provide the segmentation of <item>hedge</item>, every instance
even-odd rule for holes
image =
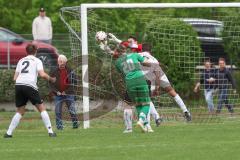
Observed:
[[[13,79],[14,74],[14,70],[10,70],[2,69],[0,71],[0,102],[11,102],[15,101],[15,83]],[[44,99],[49,98],[49,94],[50,92],[48,82],[44,80],[39,78],[38,84],[41,97]]]
[[[201,56],[203,58],[203,53],[201,50],[200,43],[197,38],[197,34],[195,30],[189,25],[179,19],[175,18],[159,18],[151,21],[147,26],[145,32],[145,41],[151,43],[152,47],[152,54],[163,64],[169,69],[165,72],[177,91],[186,96],[190,95],[192,91],[189,87],[193,86],[194,81],[193,79],[196,65],[198,65]]]

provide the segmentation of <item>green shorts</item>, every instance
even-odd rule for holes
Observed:
[[[126,86],[128,95],[132,101],[132,102],[137,103],[143,103],[150,102],[149,91],[149,89],[146,81],[144,77],[139,77],[141,78],[130,79],[126,80]]]

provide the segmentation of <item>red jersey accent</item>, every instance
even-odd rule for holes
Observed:
[[[64,67],[64,69],[59,69],[60,71],[60,85],[59,83],[60,88],[60,92],[62,92],[66,90],[68,85],[68,76],[67,71]]]
[[[122,41],[121,44],[122,45],[128,48],[129,46],[129,42],[127,41]]]
[[[123,41],[122,43],[121,41],[121,45],[124,45],[125,47],[132,48],[130,49],[134,52],[142,52],[142,44],[137,44],[137,48],[134,47],[134,48],[129,45],[131,44],[127,41]]]

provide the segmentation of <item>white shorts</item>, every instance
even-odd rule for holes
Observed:
[[[171,86],[171,85],[166,75],[167,74],[165,74],[161,76],[160,81],[160,86],[161,88],[165,88]],[[151,91],[154,91],[155,89],[155,81],[153,82],[151,82]]]

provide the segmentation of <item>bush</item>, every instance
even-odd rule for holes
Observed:
[[[6,102],[13,101],[15,98],[15,90],[13,78],[14,74],[14,70],[0,70],[0,102]]]
[[[239,33],[240,27],[240,22],[239,9],[235,9],[227,10],[226,9],[221,12],[222,16],[221,17],[224,24],[223,33],[223,39],[225,52],[228,54],[233,64],[240,66],[240,46],[239,48],[240,42],[240,31]]]
[[[15,70],[9,70],[1,69],[0,72],[0,102],[11,102],[15,101],[15,81],[13,81],[13,78]],[[48,98],[49,92],[50,92],[48,82],[44,80],[39,78],[38,83],[39,91],[42,98],[44,99]]]
[[[147,26],[145,32],[146,34],[144,38],[146,42],[150,42],[153,47],[152,51],[154,56],[163,64],[167,66],[168,70],[166,73],[172,83],[177,91],[186,96],[190,96],[191,90],[188,86],[193,86],[194,81],[193,80],[196,65],[198,65],[201,56],[203,58],[203,53],[202,53],[199,40],[197,38],[197,34],[191,26],[180,20],[175,18],[159,18],[151,21]]]

